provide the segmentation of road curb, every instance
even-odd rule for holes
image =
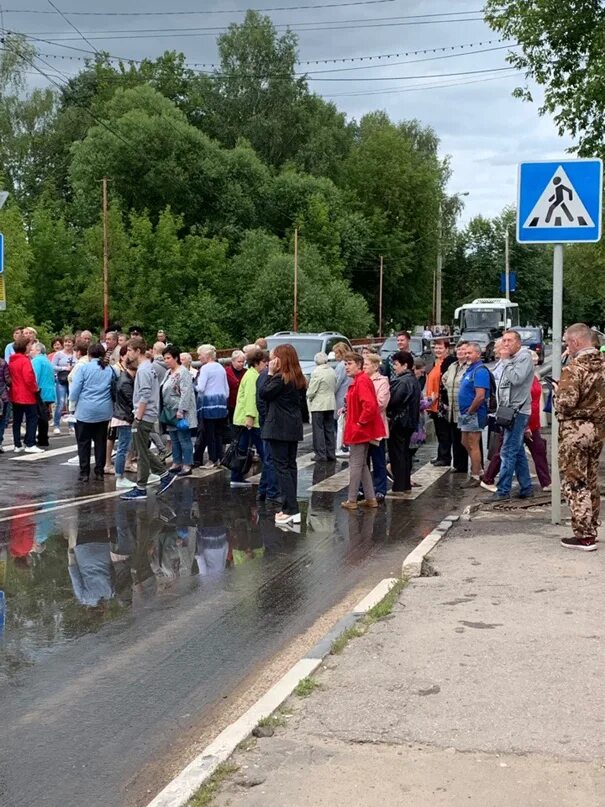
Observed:
[[[431,531],[415,549],[407,555],[402,564],[402,578],[407,579],[421,576],[423,562],[426,556],[433,550],[446,534],[453,524],[459,520],[460,516],[453,514],[446,517],[435,529]]]
[[[146,807],[183,807],[187,802],[210,777],[220,765],[230,757],[240,743],[249,736],[260,720],[270,715],[292,694],[299,683],[314,672],[329,653],[334,641],[366,614],[386,596],[397,582],[397,578],[386,578],[381,581],[356,605],[354,609],[339,620],[289,671],[237,720],[226,728],[149,803]],[[451,525],[450,519],[459,517],[448,517],[448,530]],[[443,522],[435,529],[441,529]]]

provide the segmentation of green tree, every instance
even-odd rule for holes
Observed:
[[[501,35],[520,45],[522,50],[509,53],[508,61],[544,88],[544,103],[540,109],[541,114],[549,113],[553,115],[561,135],[569,132],[579,143],[578,153],[591,156],[603,154],[605,139],[605,69],[603,60],[605,21],[605,7],[600,0],[506,0],[487,0],[485,14],[488,24]],[[516,89],[515,94],[524,100],[533,101],[528,85]]]
[[[34,323],[30,306],[30,294],[31,290],[30,275],[32,260],[32,252],[27,240],[23,218],[16,204],[9,202],[0,212],[0,231],[4,237],[4,271],[3,276],[5,285],[6,311],[0,313],[0,342],[4,343],[11,340],[14,327]]]

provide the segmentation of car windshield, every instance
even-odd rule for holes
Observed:
[[[422,338],[418,337],[411,337],[410,342],[410,351],[416,356],[421,356],[423,352],[423,343]]]
[[[324,342],[321,338],[315,339],[311,338],[307,339],[302,339],[294,337],[282,336],[280,337],[271,337],[267,338],[268,348],[270,350],[280,345],[289,344],[293,346],[297,353],[300,362],[313,362],[316,354],[322,350]]]
[[[491,340],[488,334],[481,332],[464,332],[463,337],[463,341],[473,342],[477,342],[483,345],[487,344]]]
[[[532,328],[527,328],[523,329],[516,329],[519,334],[522,341],[530,341],[528,340],[540,341],[540,333],[538,329]]]

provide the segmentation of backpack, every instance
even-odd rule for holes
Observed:
[[[490,382],[489,395],[489,399],[487,407],[488,415],[492,415],[496,412],[498,404],[497,403],[497,387],[495,378],[491,370],[485,365],[482,366],[488,373]],[[476,372],[481,368],[477,367],[473,375],[473,382]]]

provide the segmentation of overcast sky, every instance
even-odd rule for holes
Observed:
[[[468,192],[463,221],[479,213],[489,216],[498,214],[503,207],[516,201],[516,167],[519,161],[562,157],[571,141],[559,139],[551,119],[538,116],[538,103],[526,104],[512,97],[512,90],[523,82],[516,71],[491,72],[507,67],[506,52],[495,33],[482,21],[481,0],[357,0],[257,0],[253,8],[285,8],[266,12],[281,29],[288,23],[299,35],[300,60],[348,59],[400,53],[399,57],[337,63],[301,64],[300,69],[309,71],[310,87],[356,119],[373,110],[383,109],[395,120],[415,118],[433,127],[440,139],[442,155],[450,155],[453,172],[450,192]],[[161,0],[53,0],[95,47],[124,58],[155,57],[167,49],[181,50],[191,64],[216,62],[215,32],[245,15],[232,10],[247,8],[247,0],[174,0],[170,5]],[[45,0],[4,0],[4,27],[61,43],[36,42],[40,52],[84,57],[85,53],[67,48],[91,48]],[[72,15],[68,12],[161,12],[190,11],[197,8],[204,13],[187,15],[94,16]],[[76,73],[80,62],[42,57],[65,74]],[[442,53],[409,53],[456,46],[455,57]],[[29,14],[25,8],[51,13]]]

